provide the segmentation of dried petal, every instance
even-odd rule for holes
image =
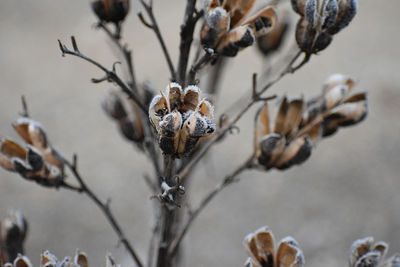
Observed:
[[[169,107],[168,102],[164,95],[156,95],[151,102],[149,108],[149,118],[154,127],[156,128],[157,132],[160,132],[159,123],[162,119],[162,117],[169,113],[170,111]]]
[[[350,92],[354,86],[355,84],[355,80],[348,76],[341,74],[333,74],[329,76],[329,77],[325,82],[324,86],[323,87],[323,95],[330,91],[333,88],[339,85],[344,85],[348,86],[348,92]]]
[[[353,267],[357,260],[363,255],[370,251],[370,249],[374,240],[373,237],[366,237],[366,238],[355,240],[357,241],[354,241],[350,249],[351,253],[350,254],[350,266]]]
[[[282,153],[284,150],[286,141],[284,136],[280,134],[272,133],[267,135],[262,138],[259,144],[260,150],[258,155],[257,155],[259,163],[263,166],[268,169],[274,166],[277,160],[281,157]]]
[[[89,267],[88,262],[88,261],[86,253],[83,252],[78,250],[79,251],[76,251],[74,258],[74,264],[79,265],[81,267]]]
[[[354,267],[377,267],[379,264],[380,257],[380,253],[378,252],[368,252],[360,257],[356,262],[354,265]]]
[[[380,253],[380,257],[382,260],[386,254],[389,248],[388,244],[382,241],[378,241],[380,242],[376,242],[372,248],[371,251],[376,251]]]
[[[274,124],[273,132],[278,133],[284,133],[286,122],[286,118],[288,109],[288,105],[287,98],[285,95],[282,100],[278,109]]]
[[[267,228],[269,227],[262,227],[255,232],[255,237],[258,255],[258,262],[263,266],[273,266],[274,262],[274,238],[272,232]]]
[[[226,34],[221,41],[217,48],[217,52],[225,56],[232,57],[236,56],[240,49],[250,46],[255,43],[255,37],[253,31],[249,25],[244,25],[235,28]]]
[[[222,6],[224,9],[230,13],[231,21],[231,28],[240,25],[247,15],[251,10],[255,3],[255,0],[224,0]]]
[[[256,152],[259,148],[259,144],[262,137],[270,133],[270,125],[269,118],[268,103],[266,102],[258,111],[255,116],[256,120],[255,125],[255,133],[254,140],[255,150]]]
[[[274,8],[272,7],[266,7],[247,20],[243,23],[245,25],[250,24],[254,34],[256,38],[266,34],[274,28],[276,24],[277,20],[277,16]]]
[[[184,92],[184,100],[182,110],[182,112],[186,112],[190,110],[194,110],[193,111],[196,109],[200,102],[200,94],[199,89],[197,86],[191,85],[186,88]]]
[[[183,93],[182,89],[180,85],[176,83],[170,83],[168,86],[167,90],[168,94],[168,101],[170,106],[170,110],[172,111],[182,105],[182,101]]]
[[[287,109],[285,123],[284,129],[282,133],[285,135],[290,135],[294,132],[296,131],[300,124],[302,117],[304,103],[303,99],[296,99],[289,102]]]
[[[275,26],[267,33],[264,35],[257,38],[257,42],[259,50],[265,55],[267,55],[272,52],[276,51],[281,45],[289,27],[290,18],[287,11],[283,11],[278,14],[278,19]]]
[[[300,267],[304,266],[304,262],[305,262],[303,253],[299,247],[297,241],[291,237],[287,237],[283,239],[282,238],[281,242],[278,247],[276,256],[277,266],[284,267]]]
[[[275,165],[277,168],[282,170],[290,167],[296,164],[300,164],[307,160],[311,154],[312,148],[312,144],[308,136],[299,137],[291,142],[290,144],[286,146],[280,157],[278,159]]]

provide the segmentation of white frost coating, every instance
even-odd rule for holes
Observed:
[[[204,98],[203,98],[199,104],[199,108],[201,105],[202,104],[208,105],[206,106],[209,108],[210,112],[210,117],[211,115],[210,119],[213,120],[215,116],[215,111],[214,107],[209,101]]]
[[[149,116],[151,116],[152,111],[154,108],[154,107],[160,100],[163,96],[159,95],[156,95],[152,100],[149,106]]]
[[[298,243],[293,237],[289,236],[286,237],[281,240],[281,243],[285,243],[293,247],[298,248],[299,248],[299,244]]]
[[[200,94],[200,90],[199,87],[198,87],[195,85],[190,85],[185,88],[184,93],[185,94],[189,91],[198,92],[196,93]]]
[[[18,119],[17,120],[15,124],[15,125],[26,124],[32,124],[38,127],[42,128],[42,125],[38,122],[26,117],[22,117]]]
[[[229,15],[226,10],[221,7],[217,7],[217,8],[211,10],[206,16],[206,20],[210,27],[216,29],[218,28],[218,24],[222,18],[227,19],[228,19],[227,28],[226,30],[229,31],[230,23],[230,19]]]
[[[169,84],[166,89],[166,95],[169,95],[170,91],[171,88],[175,88],[175,87],[179,88],[180,92],[182,93],[183,91],[181,85],[177,83],[173,82]]]
[[[14,261],[14,266],[21,266],[18,264],[18,260],[19,261],[21,260],[25,262],[27,266],[32,266],[32,264],[29,259],[29,258],[23,255],[19,254],[18,255],[17,257]]]

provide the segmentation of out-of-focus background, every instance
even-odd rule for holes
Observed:
[[[400,250],[400,123],[398,119],[400,112],[400,62],[398,13],[400,4],[398,0],[359,0],[359,13],[352,23],[335,37],[331,45],[294,75],[289,75],[271,89],[270,93],[281,95],[310,97],[320,92],[322,84],[329,75],[338,72],[351,75],[358,81],[357,89],[368,91],[370,113],[366,120],[357,126],[340,130],[336,135],[321,142],[306,163],[284,172],[272,171],[265,173],[255,171],[243,173],[241,182],[223,191],[199,217],[184,242],[185,266],[241,266],[247,257],[241,242],[245,235],[267,224],[272,230],[278,240],[290,234],[298,241],[305,254],[307,266],[346,266],[348,257],[348,249],[355,239],[367,236],[386,241],[391,245],[390,254]],[[152,171],[149,161],[129,143],[121,138],[114,123],[106,117],[100,106],[101,100],[110,84],[92,84],[89,78],[102,76],[101,71],[75,57],[62,57],[57,44],[57,38],[68,44],[70,35],[76,36],[81,51],[110,67],[119,56],[103,32],[94,29],[95,18],[87,1],[37,0],[1,0],[0,8],[0,134],[21,141],[10,126],[21,110],[20,95],[26,95],[31,116],[42,123],[52,143],[68,158],[75,152],[79,154],[79,167],[88,184],[104,199],[111,197],[113,210],[142,258],[145,259],[153,219],[151,194],[142,177]],[[60,258],[73,254],[76,248],[86,251],[93,266],[103,266],[106,252],[111,252],[122,266],[132,266],[130,259],[118,244],[116,236],[98,208],[84,196],[69,191],[44,188],[2,169],[0,173],[0,217],[5,217],[9,208],[22,210],[29,222],[29,233],[26,245],[27,254],[37,267],[41,250],[48,249]],[[193,178],[191,190],[187,195],[193,206],[229,172],[251,153],[254,108],[238,123],[241,131],[215,147],[204,163],[200,163]],[[134,52],[134,60],[137,76],[140,81],[149,80],[157,90],[164,88],[168,82],[168,69],[154,34],[142,25],[135,14],[140,8],[136,0],[123,30],[124,38]],[[215,108],[220,113],[232,104],[250,85],[251,75],[268,65],[268,60],[262,58],[255,48],[248,48],[230,61],[224,75],[220,96]],[[154,10],[174,62],[178,55],[179,27],[183,19],[185,0],[154,1]],[[292,11],[292,27],[299,18]],[[293,26],[288,39],[293,40]]]

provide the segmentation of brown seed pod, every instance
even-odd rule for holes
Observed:
[[[200,89],[196,86],[188,86],[184,91],[178,83],[172,83],[167,86],[166,90],[159,95],[155,96],[150,105],[149,110],[149,118],[157,133],[160,147],[165,154],[185,155],[192,151],[198,142],[200,138],[205,137],[214,132],[216,126],[213,122],[214,116],[214,109],[211,103],[205,99],[200,99]]]
[[[96,14],[100,21],[118,23],[124,20],[129,11],[129,0],[92,0],[91,5],[94,12]]]
[[[237,55],[238,51],[253,44],[256,38],[269,32],[276,25],[276,15],[274,9],[270,7],[265,8],[253,16],[247,19],[247,16],[254,5],[255,0],[226,0],[222,1],[209,1],[205,7],[205,22],[200,33],[200,38],[203,45],[207,48],[212,49],[222,55],[232,57]]]
[[[257,231],[246,236],[243,242],[250,256],[244,266],[269,266],[292,267],[300,267],[304,266],[304,256],[295,239],[291,237],[287,237],[281,240],[278,247],[275,252],[275,241],[272,233],[267,226],[257,229]]]

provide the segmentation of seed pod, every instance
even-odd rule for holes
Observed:
[[[338,1],[338,10],[339,10],[335,24],[328,30],[331,35],[332,33],[332,35],[337,33],[347,26],[352,20],[355,16],[357,12],[357,1],[355,0],[340,0],[342,1]]]
[[[398,253],[394,255],[387,260],[382,266],[383,267],[400,267],[400,254]]]
[[[277,16],[277,20],[276,25],[271,31],[257,38],[257,42],[259,50],[266,56],[275,51],[279,49],[285,37],[289,27],[290,22],[290,18],[288,14],[287,10],[279,12]]]
[[[244,244],[253,261],[259,263],[263,266],[272,266],[274,262],[274,238],[272,232],[266,227],[262,227],[255,232],[246,236],[244,240]]]
[[[287,145],[275,164],[276,168],[281,170],[286,169],[296,164],[300,164],[307,160],[311,154],[312,150],[312,144],[308,136],[304,136],[296,139]]]
[[[314,54],[325,49],[332,41],[332,36],[325,32],[324,31],[319,33],[309,25],[305,19],[300,19],[297,24],[296,31],[296,41],[300,49],[304,52],[310,54]]]
[[[57,258],[47,250],[41,254],[41,266],[43,267],[47,266],[48,267],[53,266],[57,266],[57,262],[58,262]]]
[[[224,38],[218,46],[217,48],[217,52],[225,56],[233,57],[237,55],[237,54],[241,48],[245,48],[252,45],[255,41],[255,37],[253,32],[249,25],[246,25],[237,27],[233,30],[226,34]]]
[[[121,97],[118,92],[119,91],[113,90],[107,94],[102,103],[102,106],[104,110],[107,114],[113,118],[118,120],[126,117],[127,113],[123,105],[123,103]]]
[[[129,0],[92,0],[91,4],[93,10],[101,22],[102,21],[109,22],[118,23],[124,20],[129,11]]]
[[[287,237],[283,239],[282,238],[281,242],[278,247],[277,252],[276,258],[277,266],[286,267],[300,267],[304,266],[304,262],[305,262],[303,253],[299,247],[297,241],[291,237]]]
[[[280,135],[282,134],[271,133],[263,137],[259,143],[259,149],[260,147],[259,153],[257,156],[259,163],[267,169],[274,167],[277,160],[282,154],[283,150],[284,150],[286,141],[284,136]]]
[[[366,237],[366,238],[355,240],[357,241],[354,241],[350,249],[350,262],[349,260],[350,266],[354,266],[354,265],[359,258],[363,255],[367,253],[370,249],[374,241],[373,237]]]
[[[206,21],[200,33],[200,37],[202,45],[209,47],[214,47],[218,40],[229,30],[230,26],[230,19],[229,15],[227,11],[221,7],[217,7],[211,9],[206,13],[205,18]]]
[[[354,267],[377,267],[379,264],[380,256],[379,252],[368,252],[360,257],[356,262],[354,265]]]

